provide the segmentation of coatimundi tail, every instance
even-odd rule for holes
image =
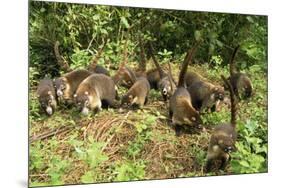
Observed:
[[[109,76],[110,76],[110,75],[107,69],[106,69],[102,66],[97,64],[99,59],[100,59],[100,58],[105,47],[107,42],[107,41],[106,39],[103,45],[98,51],[96,55],[94,56],[93,57],[90,64],[87,69],[88,70],[91,72],[99,74],[103,74]]]
[[[247,98],[251,97],[253,88],[252,83],[249,77],[246,73],[242,73],[236,70],[234,60],[234,58],[238,50],[239,46],[237,46],[234,51],[231,58],[230,63],[230,70],[231,76],[227,79],[229,79],[234,91],[234,93],[238,99]]]
[[[223,123],[217,126],[214,130],[211,136],[207,155],[206,172],[209,172],[211,169],[214,161],[219,160],[220,160],[221,163],[219,168],[224,170],[227,164],[230,159],[230,154],[231,152],[236,150],[235,144],[237,136],[237,133],[235,129],[236,125],[236,103],[234,93],[234,91],[230,83],[222,76],[222,78],[230,91],[231,109],[231,122],[229,123]]]
[[[59,49],[59,45],[60,45],[59,41],[56,41],[54,46],[54,50],[55,56],[59,65],[63,70],[63,71],[68,72],[72,71],[67,60],[64,59],[63,56],[60,55]]]
[[[176,134],[179,135],[180,132],[179,132],[181,128],[187,125],[188,126],[197,127],[201,128],[201,122],[202,122],[198,111],[195,110],[192,105],[191,98],[191,97],[188,91],[184,86],[185,86],[184,81],[184,75],[185,75],[188,64],[192,57],[197,47],[197,45],[191,49],[190,53],[187,52],[179,75],[178,87],[170,98],[169,103],[169,116],[172,121],[172,124],[175,125],[176,130]]]
[[[96,55],[92,58],[91,63],[86,69],[93,73],[109,75],[109,73],[105,68],[100,65],[97,65],[98,60],[100,57],[105,46],[107,41],[106,41],[100,50],[98,51],[97,55]],[[68,62],[60,55],[59,48],[59,43],[60,42],[56,41],[54,47],[55,56],[59,65],[62,69],[62,70],[66,72],[70,72],[73,71],[70,67]]]
[[[48,116],[49,114],[49,116],[53,114],[55,110],[57,105],[55,88],[54,88],[52,80],[48,78],[45,78],[39,82],[37,90],[37,93],[39,101],[41,107]]]
[[[162,94],[164,101],[166,101],[172,96],[173,92],[172,88],[174,88],[176,87],[175,83],[171,82],[172,78],[171,79],[172,75],[165,73],[157,61],[154,55],[154,51],[151,43],[149,43],[149,45],[150,53],[154,63],[159,71],[160,79],[157,84]]]
[[[116,105],[115,101],[116,95],[115,84],[111,77],[101,74],[92,74],[92,75],[85,79],[79,86],[75,94],[74,95],[74,102],[83,115],[88,115],[90,109],[96,112],[100,111],[102,108],[107,107],[116,107]]]
[[[56,91],[59,101],[66,102],[70,105],[73,101],[73,95],[77,89],[80,83],[85,79],[92,74],[90,71],[81,69],[83,70],[75,70],[68,73],[64,75],[59,78],[57,78],[54,80],[54,84],[56,89]]]

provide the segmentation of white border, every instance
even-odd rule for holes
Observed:
[[[279,5],[277,0],[269,0],[265,1],[253,0],[177,0],[170,1],[166,0],[156,0],[152,1],[144,0],[84,0],[73,0],[69,1],[63,0],[67,2],[120,5],[127,6],[148,7],[208,11],[269,15],[269,46],[268,61],[269,73],[269,147],[269,174],[242,175],[218,177],[192,178],[165,180],[144,181],[125,183],[113,183],[76,186],[68,186],[69,188],[76,187],[86,188],[91,187],[132,187],[141,187],[148,186],[155,187],[159,186],[164,187],[203,187],[208,186],[208,188],[222,186],[230,187],[245,186],[254,187],[265,187],[277,182],[280,175],[280,128],[278,116],[280,111],[278,98],[280,96],[280,83],[279,81],[281,57],[277,55],[280,53],[280,38],[281,32],[280,28]],[[14,0],[1,2],[0,10],[1,28],[0,38],[1,70],[0,76],[1,85],[0,98],[1,102],[0,143],[0,179],[1,177],[0,187],[14,187],[12,188],[27,187],[27,173],[27,130],[28,96],[27,85],[28,81],[27,72],[27,48],[27,35],[28,1]]]

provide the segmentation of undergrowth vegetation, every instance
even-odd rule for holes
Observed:
[[[266,17],[258,16],[210,13],[136,8],[132,9],[119,7],[39,2],[32,2],[30,4],[30,15],[29,26],[30,30],[29,95],[29,180],[30,186],[53,185],[158,179],[233,174],[267,172],[268,127],[267,122],[267,36]],[[36,88],[39,80],[47,74],[53,78],[64,73],[58,65],[53,52],[54,41],[60,41],[62,54],[70,63],[72,69],[83,68],[87,66],[90,60],[105,40],[109,39],[103,54],[98,63],[110,70],[113,76],[123,58],[124,33],[130,28],[128,44],[129,63],[126,65],[133,69],[137,67],[139,59],[138,36],[142,36],[144,41],[155,41],[155,48],[159,62],[164,69],[168,70],[167,62],[171,62],[173,77],[177,80],[180,67],[186,50],[191,47],[195,40],[201,40],[202,42],[189,69],[199,73],[213,82],[221,84],[220,75],[229,75],[228,64],[232,48],[237,44],[242,45],[236,59],[238,69],[249,74],[253,83],[254,95],[250,98],[238,103],[238,139],[236,143],[237,151],[232,154],[232,160],[225,171],[204,173],[208,144],[212,130],[218,123],[230,121],[230,109],[224,105],[219,112],[207,113],[202,116],[205,130],[198,133],[176,136],[175,131],[168,123],[168,114],[167,105],[163,100],[159,91],[151,90],[149,96],[148,104],[141,109],[135,110],[123,109],[110,109],[86,116],[81,116],[76,108],[60,106],[51,117],[46,116],[40,109],[36,93]],[[127,88],[118,87],[120,97],[126,92]],[[152,61],[148,59],[147,70],[154,68]]]

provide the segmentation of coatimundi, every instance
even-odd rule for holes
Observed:
[[[150,84],[151,89],[159,90],[158,89],[158,83],[160,80],[160,75],[158,69],[156,68],[157,69],[153,69],[149,70],[146,72],[147,78]]]
[[[103,50],[106,44],[106,41],[104,44],[94,57],[92,59],[90,64],[86,69],[92,73],[103,74],[108,75],[109,77],[109,72],[103,66],[99,65],[97,65],[98,60],[101,56]],[[59,48],[59,43],[60,42],[56,41],[54,47],[55,56],[56,58],[58,63],[62,69],[63,70],[66,72],[70,72],[73,71],[70,67],[68,62],[64,59],[62,55],[60,55]]]
[[[191,98],[191,97],[188,91],[184,86],[185,86],[184,81],[184,75],[185,75],[188,64],[192,57],[197,45],[191,49],[190,53],[187,52],[179,75],[178,87],[170,98],[169,101],[169,117],[171,120],[176,129],[176,135],[179,135],[181,128],[186,126],[196,127],[201,128],[201,122],[202,122],[198,111],[195,110],[192,105]]]
[[[249,77],[246,73],[242,73],[236,70],[234,62],[234,58],[238,50],[239,46],[238,45],[235,49],[230,62],[230,70],[231,75],[228,79],[232,85],[234,92],[234,93],[238,99],[244,99],[248,98],[252,96],[252,92],[253,88],[252,83]]]
[[[201,112],[206,109],[209,110],[215,111],[216,110],[216,106],[218,106],[218,103],[224,99],[224,89],[222,86],[216,85],[213,84],[199,74],[195,72],[191,71],[188,71],[185,75],[185,84],[191,96],[192,100],[192,104],[196,110],[200,111]]]
[[[74,102],[83,115],[87,115],[91,109],[96,112],[100,111],[102,108],[106,107],[116,107],[115,99],[116,97],[115,83],[111,77],[101,74],[93,74],[90,76],[82,81],[74,95]]]
[[[48,116],[49,114],[49,116],[53,114],[55,110],[57,105],[55,88],[54,88],[52,80],[48,78],[45,78],[39,82],[37,90],[37,93],[39,101],[41,107]]]
[[[230,83],[222,76],[222,78],[230,91],[231,109],[231,122],[229,123],[223,123],[217,126],[214,130],[211,136],[210,141],[208,148],[206,167],[205,169],[207,173],[208,172],[212,169],[213,163],[217,160],[221,161],[219,169],[225,169],[226,166],[231,157],[230,154],[231,152],[236,150],[235,144],[237,136],[237,133],[235,129],[236,125],[236,103],[233,89]]]
[[[138,77],[136,81],[128,91],[122,98],[121,101],[121,105],[124,106],[124,105],[129,106],[135,108],[141,108],[147,103],[148,99],[148,95],[150,90],[150,86],[148,80],[144,77]]]
[[[187,89],[189,92],[191,96],[192,100],[192,104],[196,110],[200,111],[201,112],[206,109],[209,110],[215,111],[217,106],[219,102],[224,100],[224,88],[220,86],[212,84],[212,83],[204,81],[197,81],[190,85]]]
[[[164,101],[166,101],[172,96],[173,92],[174,92],[172,88],[175,88],[176,86],[174,82],[171,80],[173,80],[172,75],[165,73],[157,61],[154,55],[154,51],[151,43],[149,43],[150,54],[152,58],[154,63],[156,66],[160,76],[160,80],[158,81],[157,86],[160,90]]]
[[[90,71],[81,69],[83,70],[75,70],[68,73],[64,75],[59,78],[57,78],[54,80],[54,84],[56,89],[56,93],[58,97],[59,101],[64,102],[68,103],[66,104],[71,104],[73,101],[73,95],[76,91],[80,83],[85,79],[92,74]]]

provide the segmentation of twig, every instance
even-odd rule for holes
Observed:
[[[116,130],[123,126],[124,122],[128,119],[127,118],[131,112],[130,110],[125,116],[123,120],[120,124],[116,129]],[[115,135],[116,134],[111,134],[113,135],[109,138],[104,146],[101,151],[103,152],[106,148],[107,146],[113,138]]]
[[[77,126],[63,126],[65,127],[61,127],[51,130],[52,131],[48,131],[42,134],[33,136],[34,137],[30,138],[30,142],[32,143],[32,142],[45,139],[53,136],[64,132],[69,131],[76,127]]]

